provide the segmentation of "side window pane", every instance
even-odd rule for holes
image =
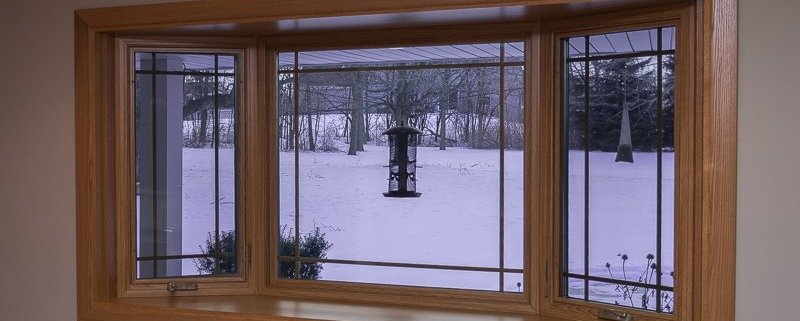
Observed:
[[[135,125],[136,147],[136,242],[137,278],[151,278],[236,273],[236,139],[236,86],[234,66],[235,57],[230,55],[168,54],[138,51],[135,55]]]
[[[664,27],[570,38],[562,41],[565,55],[563,63],[564,139],[563,158],[565,162],[563,178],[565,184],[562,246],[564,261],[562,268],[562,296],[668,313],[673,312],[674,220],[674,111],[674,46],[663,38],[674,34],[674,27]]]

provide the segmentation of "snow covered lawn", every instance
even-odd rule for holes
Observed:
[[[497,267],[499,258],[499,154],[497,150],[477,150],[450,147],[443,152],[433,147],[419,147],[418,191],[423,195],[415,199],[386,198],[381,193],[387,190],[387,167],[388,149],[384,146],[365,146],[366,150],[353,157],[342,153],[300,152],[300,225],[302,234],[320,226],[332,245],[327,258],[337,259],[490,267]],[[638,277],[649,253],[655,254],[656,153],[634,153],[635,164],[614,163],[614,153],[592,152],[590,156],[590,274],[608,278],[605,262],[611,263],[615,277],[621,276],[619,253],[628,254],[627,273]],[[213,149],[194,149],[184,148],[183,254],[196,254],[214,225],[213,182]],[[498,273],[452,271],[325,264],[321,279],[378,283],[497,290]],[[522,230],[523,180],[521,151],[506,151],[505,178],[505,267],[522,268]],[[583,273],[583,152],[570,152],[570,183],[570,272]],[[673,254],[673,154],[663,153],[664,274],[672,270]],[[292,152],[280,152],[280,159],[280,225],[294,227],[294,156]],[[221,175],[221,225],[223,230],[233,228],[233,170],[222,170]],[[506,273],[505,291],[516,291],[522,274]],[[220,149],[221,169],[232,169],[232,149]],[[619,296],[605,285],[591,289],[598,295]],[[182,271],[186,274],[196,274],[192,260],[185,260]],[[672,281],[667,275],[663,281],[669,285]]]

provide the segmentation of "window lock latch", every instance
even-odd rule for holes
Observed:
[[[633,315],[625,312],[617,311],[609,309],[601,309],[598,313],[598,319],[604,320],[619,321],[634,321]]]
[[[167,289],[170,293],[174,293],[177,291],[197,291],[198,289],[198,284],[195,282],[169,282],[167,285]]]

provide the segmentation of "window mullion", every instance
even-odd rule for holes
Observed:
[[[585,36],[584,61],[584,128],[583,132],[584,136],[584,210],[584,300],[589,300],[589,235],[590,231],[589,224],[589,190],[590,178],[589,180],[590,162],[589,148],[590,140],[590,105],[589,101],[590,97],[590,71],[589,73],[590,65],[589,55],[590,45],[590,40],[589,35]]]
[[[294,142],[294,161],[295,165],[294,180],[294,217],[294,228],[295,274],[295,278],[300,279],[300,225],[299,204],[300,200],[299,179],[299,134],[299,52],[295,51],[294,56],[293,98],[294,112],[293,126],[294,128],[293,138]]]
[[[656,198],[657,202],[656,252],[656,287],[655,291],[656,301],[656,311],[661,313],[662,309],[661,295],[662,287],[662,189],[663,191],[662,180],[663,176],[662,167],[663,131],[663,56],[662,46],[663,28],[659,26],[657,33],[657,85],[656,89],[657,111],[657,146],[656,150],[657,156],[657,177],[656,181],[657,187],[657,194]]]
[[[220,230],[219,214],[220,210],[219,204],[220,200],[219,191],[219,137],[220,121],[219,98],[219,57],[215,53],[214,58],[214,90],[213,94],[214,106],[214,124],[213,128],[214,150],[214,198],[215,238],[215,271],[217,274],[221,273],[221,269],[220,265],[221,261],[221,253]]]
[[[505,181],[505,168],[504,164],[505,154],[505,67],[505,43],[500,43],[499,80],[499,169],[500,173],[499,178],[499,266],[500,270],[499,277],[499,291],[503,293],[504,283],[505,237],[505,203],[504,189]]]

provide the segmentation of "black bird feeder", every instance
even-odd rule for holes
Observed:
[[[416,192],[416,162],[417,138],[422,132],[410,126],[405,126],[402,124],[388,129],[381,134],[388,136],[389,148],[389,183],[388,192],[382,194],[386,197],[418,197],[422,194]]]

